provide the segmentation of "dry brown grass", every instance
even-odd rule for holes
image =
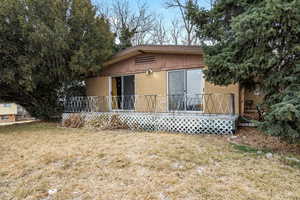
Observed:
[[[252,147],[258,148],[261,149],[269,149],[276,152],[284,153],[288,153],[299,154],[300,156],[300,143],[298,144],[289,144],[283,141],[282,141],[277,137],[273,137],[269,135],[263,133],[254,128],[248,127],[243,127],[238,130],[237,135],[238,137],[233,140],[235,142],[239,144],[248,145]]]
[[[257,155],[239,152],[219,136],[191,136],[175,134],[131,132],[122,130],[95,132],[79,129],[58,128],[56,124],[40,123],[4,127],[0,127],[0,200],[13,199],[65,199],[92,199],[115,200],[121,199],[136,200],[148,199],[167,200],[175,199],[194,200],[208,199],[219,200],[259,200],[300,199],[300,169],[285,165],[277,154],[272,159],[268,159],[263,155]],[[53,194],[49,196],[49,190],[58,190]]]

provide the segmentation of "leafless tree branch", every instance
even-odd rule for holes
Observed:
[[[198,1],[196,0],[167,0],[166,3],[166,7],[169,8],[175,8],[179,9],[180,15],[182,19],[184,27],[184,29],[186,33],[186,38],[184,41],[187,45],[191,45],[194,44],[196,38],[195,35],[195,26],[192,22],[192,21],[187,12],[188,12],[188,6],[192,4],[198,4]]]
[[[170,37],[171,43],[176,44],[174,45],[178,45],[181,37],[182,27],[179,20],[176,18],[174,18],[171,22],[170,33]]]
[[[158,44],[162,45],[167,43],[169,42],[168,33],[168,32],[165,26],[167,25],[164,22],[164,18],[162,16],[158,16],[152,31],[151,34],[151,42],[154,44]]]
[[[137,11],[133,11],[130,7],[129,2],[128,0],[118,0],[113,3],[112,7],[112,11],[111,22],[113,29],[117,36],[118,37],[120,36],[121,30],[127,29],[128,30],[133,34],[132,40],[132,44],[139,44],[143,42],[144,42],[143,37],[152,30],[155,18],[153,13],[149,12],[149,10],[148,5],[144,2],[137,1],[137,7],[138,7]]]

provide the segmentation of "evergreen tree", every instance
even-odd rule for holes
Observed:
[[[62,88],[77,81],[81,81],[87,76],[97,73],[101,68],[102,64],[112,55],[114,38],[106,19],[96,15],[96,10],[89,0],[1,0],[0,9],[0,99],[6,101],[18,103],[27,109],[33,116],[46,119],[58,113],[61,109],[58,100]]]
[[[120,51],[130,47],[132,47],[132,43],[131,41],[135,34],[136,34],[135,30],[131,30],[127,27],[125,25],[120,31],[119,42],[120,42],[117,46],[117,51]]]
[[[219,0],[211,10],[202,9],[195,6],[191,7],[189,13],[193,18],[194,23],[197,25],[198,36],[206,41],[204,45],[205,61],[208,68],[205,72],[207,80],[216,84],[227,85],[233,83],[239,83],[244,87],[252,89],[254,85],[259,84],[265,95],[265,102],[267,106],[267,113],[265,117],[265,121],[259,124],[262,129],[266,132],[294,142],[300,139],[300,26],[300,0]]]

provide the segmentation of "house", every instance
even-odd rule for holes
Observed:
[[[3,122],[14,122],[16,120],[17,110],[17,105],[13,103],[0,103],[0,123]]]
[[[149,115],[154,116],[162,118],[157,126],[162,128],[172,126],[169,131],[198,133],[202,132],[215,133],[232,133],[236,130],[235,125],[238,116],[255,109],[255,104],[260,102],[263,97],[240,87],[239,84],[225,86],[220,86],[212,84],[206,81],[203,74],[205,67],[203,60],[203,50],[198,46],[160,45],[141,45],[126,49],[118,53],[110,60],[104,64],[104,67],[98,76],[88,78],[86,81],[87,91],[87,97],[70,98],[69,102],[66,106],[66,112],[73,112],[84,111],[90,115],[94,113],[118,113],[126,120],[147,127],[153,127],[153,120],[148,121]],[[175,123],[176,120],[181,122]],[[148,118],[143,120],[141,118]]]

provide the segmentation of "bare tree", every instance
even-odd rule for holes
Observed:
[[[97,14],[98,14],[103,17],[105,17],[105,19],[109,19],[110,17],[109,12],[110,14],[110,10],[109,6],[106,6],[108,5],[103,3],[105,2],[99,1],[95,1],[97,0],[93,1],[93,5],[97,8]]]
[[[147,44],[151,43],[151,36],[150,32],[139,32],[135,34],[132,39],[132,45],[140,45]]]
[[[217,4],[219,0],[210,0],[210,9],[211,9]]]
[[[178,45],[180,40],[181,36],[182,27],[180,21],[176,18],[174,18],[171,22],[171,24],[170,31],[169,31],[171,43],[176,44],[174,45]]]
[[[184,40],[182,41],[188,45],[193,45],[196,39],[195,29],[195,25],[192,22],[191,18],[188,14],[188,7],[194,4],[198,4],[198,1],[196,0],[167,0],[166,4],[167,8],[178,8],[183,22],[183,26],[186,33],[186,36]]]
[[[153,27],[154,19],[154,14],[150,13],[147,5],[144,1],[142,4],[139,0],[137,3],[137,8],[138,6],[137,12],[130,8],[128,0],[116,0],[112,6],[112,14],[110,17],[113,30],[116,34],[117,38],[119,39],[120,43],[124,43],[124,49],[128,46],[139,44],[143,43],[146,33],[151,31]]]
[[[168,43],[169,41],[168,35],[168,31],[167,31],[165,26],[164,19],[162,16],[158,16],[156,21],[153,27],[153,29],[151,33],[151,42],[154,44],[158,44],[162,45]]]

